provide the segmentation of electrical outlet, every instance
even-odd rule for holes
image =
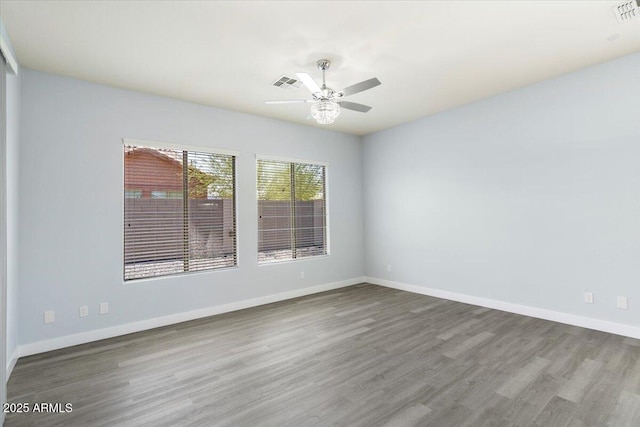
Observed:
[[[584,302],[586,303],[593,304],[594,302],[594,297],[592,292],[586,292],[584,295]]]
[[[44,314],[44,322],[45,324],[50,323],[54,323],[55,321],[55,312],[53,311],[45,311]]]
[[[617,308],[624,309],[628,309],[628,298],[623,296],[618,296],[617,299]]]
[[[304,272],[300,272],[300,279],[304,279],[305,278],[305,274]]]
[[[391,272],[391,265],[387,265],[387,272]]]
[[[109,304],[108,302],[104,302],[99,304],[99,313],[102,314],[108,314],[109,312]]]
[[[80,317],[85,317],[89,315],[89,309],[87,305],[83,305],[79,307],[79,311]]]

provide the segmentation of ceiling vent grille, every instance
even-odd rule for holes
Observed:
[[[272,86],[281,88],[286,89],[297,89],[301,86],[301,82],[295,78],[289,77],[284,75],[282,76],[272,83]]]
[[[612,8],[619,22],[625,22],[633,18],[640,18],[640,0],[631,0],[620,4]]]

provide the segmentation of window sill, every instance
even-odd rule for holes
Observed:
[[[299,262],[306,261],[316,260],[330,258],[330,253],[325,255],[319,255],[310,257],[306,257],[300,258],[265,262],[258,262],[258,267],[268,266],[273,265],[277,265],[295,263]]]
[[[182,278],[186,276],[191,276],[207,274],[215,273],[220,272],[227,272],[237,270],[239,270],[239,266],[237,265],[235,266],[212,269],[178,273],[167,275],[151,277],[147,277],[127,280],[123,280],[123,285],[135,284],[147,282],[154,282],[159,280],[174,279]]]

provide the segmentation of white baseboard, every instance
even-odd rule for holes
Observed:
[[[576,315],[550,310],[474,296],[413,285],[368,276],[365,280],[369,283],[396,289],[430,296],[489,308],[566,324],[615,334],[633,338],[640,339],[640,327]]]
[[[35,354],[123,335],[239,310],[313,294],[366,282],[391,288],[499,310],[615,334],[640,339],[640,327],[591,318],[491,299],[435,289],[372,277],[359,277],[351,279],[305,288],[221,305],[192,311],[165,316],[57,338],[21,345],[16,348],[6,366],[7,378],[9,378],[18,358]]]
[[[364,276],[350,279],[271,295],[220,305],[212,307],[135,322],[56,338],[22,345],[17,348],[14,359],[21,357],[114,337],[142,331],[178,323],[202,318],[290,299],[349,286],[365,282]]]
[[[19,347],[16,347],[13,352],[9,360],[7,360],[6,373],[6,381],[8,382],[9,379],[15,365],[16,364],[19,357]]]

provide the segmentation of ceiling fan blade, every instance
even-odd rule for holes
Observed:
[[[342,96],[346,96],[355,94],[372,88],[377,86],[382,83],[376,78],[372,78],[350,86],[338,92]]]
[[[343,108],[347,109],[364,113],[368,112],[372,107],[365,105],[362,104],[345,101],[339,101],[338,104]]]
[[[315,81],[309,74],[305,73],[296,73],[296,75],[302,82],[310,91],[313,94],[317,93],[321,93],[321,89]]]
[[[266,105],[267,104],[287,104],[302,103],[306,103],[313,102],[313,100],[301,100],[297,99],[299,100],[274,100],[264,101]]]

